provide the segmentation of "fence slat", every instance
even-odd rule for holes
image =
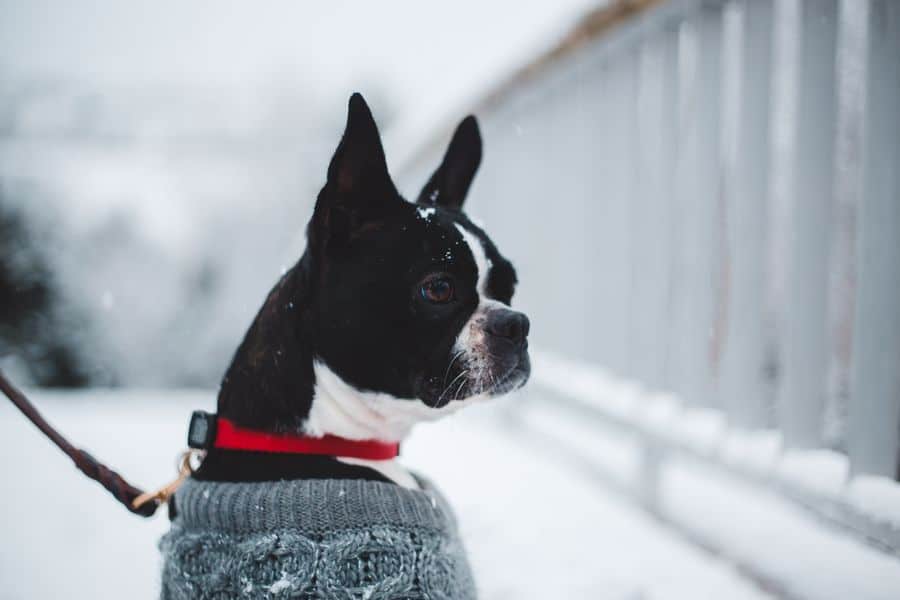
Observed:
[[[680,21],[669,21],[662,33],[662,64],[661,87],[662,103],[661,128],[659,132],[660,158],[661,167],[660,176],[666,211],[666,222],[665,237],[659,245],[665,261],[662,272],[664,279],[661,289],[661,302],[660,313],[663,322],[657,331],[661,334],[658,342],[661,355],[657,378],[650,383],[662,389],[672,389],[674,375],[671,368],[674,343],[671,330],[672,316],[673,277],[675,273],[672,258],[675,254],[677,240],[674,190],[676,166],[676,158],[678,150],[678,109],[679,105],[678,68],[680,51],[679,38]]]
[[[816,447],[821,443],[828,360],[827,311],[827,293],[833,186],[832,178],[835,132],[835,63],[838,7],[836,0],[804,0],[801,6],[798,100],[793,207],[785,339],[785,378],[778,406],[778,415],[786,445],[799,448]]]
[[[743,38],[741,76],[741,99],[735,175],[729,194],[728,222],[731,264],[727,314],[728,330],[724,354],[721,392],[731,422],[749,429],[766,426],[765,395],[768,388],[764,383],[765,345],[764,315],[766,282],[765,253],[767,239],[769,139],[773,8],[771,0],[744,0],[743,5]]]
[[[686,109],[680,133],[682,161],[679,169],[676,213],[681,222],[679,240],[681,263],[675,277],[682,277],[676,288],[682,295],[678,299],[676,341],[674,360],[679,383],[675,389],[689,402],[703,406],[714,405],[712,386],[714,376],[710,355],[711,335],[713,330],[715,301],[714,275],[717,271],[715,261],[720,253],[715,242],[721,177],[720,168],[720,146],[722,11],[719,5],[704,5],[691,23],[691,30],[696,34],[696,45],[691,53],[683,57],[681,79],[688,84],[682,88],[683,104]]]
[[[870,6],[867,77],[866,136],[864,154],[865,173],[858,239],[858,276],[853,345],[854,349],[848,431],[848,448],[853,472],[898,476],[898,433],[900,429],[900,107],[900,5],[894,0],[874,0]]]
[[[633,165],[634,191],[631,220],[632,228],[632,255],[634,262],[631,278],[631,367],[633,376],[651,386],[660,387],[665,345],[659,338],[659,332],[665,331],[668,284],[668,235],[670,188],[664,183],[668,144],[664,137],[671,134],[672,122],[664,122],[669,112],[675,112],[668,108],[672,100],[663,92],[665,55],[670,49],[671,32],[664,31],[641,45],[636,108],[641,118],[636,119],[636,157]]]
[[[619,372],[631,375],[629,328],[631,312],[630,301],[632,266],[631,224],[634,178],[632,173],[634,157],[636,152],[634,134],[637,115],[635,107],[637,70],[637,55],[632,49],[617,55],[609,64],[608,77],[610,97],[607,134],[609,138],[607,152],[606,190],[602,194],[605,198],[608,217],[606,236],[610,245],[609,262],[604,277],[608,286],[606,292],[613,303],[609,327],[606,333],[613,342],[612,355],[609,364]]]

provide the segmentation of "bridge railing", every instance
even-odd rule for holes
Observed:
[[[564,40],[473,107],[483,123],[486,156],[468,208],[487,223],[501,250],[513,258],[522,281],[516,300],[531,316],[538,355],[535,382],[574,415],[636,434],[646,450],[634,482],[646,506],[655,507],[659,465],[672,456],[688,456],[718,465],[757,484],[771,487],[892,553],[900,553],[900,486],[897,482],[900,430],[900,3],[889,0],[677,0],[663,1],[614,2],[588,16]],[[409,181],[424,181],[424,170],[436,161],[437,144],[430,144],[406,167]]]

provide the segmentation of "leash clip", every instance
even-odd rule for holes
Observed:
[[[155,491],[142,493],[132,501],[132,509],[136,510],[149,502],[155,502],[159,504],[165,503],[177,490],[187,477],[193,474],[195,468],[192,463],[192,459],[196,459],[201,462],[205,452],[194,449],[190,449],[182,453],[179,461],[178,476],[176,479]]]

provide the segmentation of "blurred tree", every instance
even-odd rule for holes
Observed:
[[[5,202],[4,191],[0,186],[0,360],[9,356],[15,357],[31,380],[30,383],[39,385],[73,387],[87,385],[88,378],[68,337],[59,335],[58,328],[62,325],[55,306],[58,296],[54,288],[52,274],[21,211]]]

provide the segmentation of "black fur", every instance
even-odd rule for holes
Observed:
[[[217,450],[206,457],[194,477],[206,481],[251,482],[302,479],[363,479],[381,481],[391,481],[380,473],[367,467],[343,463],[332,457],[316,455],[302,455],[223,450]]]
[[[464,379],[457,389],[447,390],[447,379],[466,374],[453,360],[454,341],[479,304],[476,262],[457,226],[461,226],[480,239],[490,264],[486,296],[509,305],[516,282],[516,272],[487,236],[460,211],[481,158],[481,140],[475,117],[468,117],[459,125],[443,161],[421,192],[417,205],[406,202],[399,194],[390,177],[376,124],[362,96],[355,93],[350,99],[346,129],[334,155],[307,230],[307,248],[301,259],[272,289],[238,349],[223,380],[218,399],[218,413],[245,427],[269,431],[300,431],[312,405],[314,392],[314,361],[321,361],[349,384],[361,390],[375,391],[437,407],[474,393],[501,393],[524,382],[528,373],[526,317],[508,309],[499,310],[491,330],[497,332],[491,346],[497,390]],[[348,466],[329,458],[277,456],[212,451],[204,462],[198,477],[219,480],[251,480],[331,476],[348,476],[385,479],[372,470]],[[422,281],[437,276],[453,282],[453,301],[437,304],[420,295]]]
[[[423,188],[416,202],[423,205],[437,205],[458,210],[461,208],[482,157],[482,144],[477,122],[472,115],[462,121],[455,132],[441,164]]]

